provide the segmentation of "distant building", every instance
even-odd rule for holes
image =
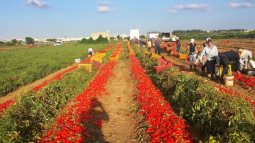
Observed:
[[[158,37],[160,33],[158,32],[147,32],[147,36],[149,39],[154,38],[158,38]]]
[[[92,39],[95,40],[96,40],[101,34],[103,38],[107,38],[109,42],[110,40],[110,31],[106,31],[108,32],[93,32],[91,35]]]
[[[130,40],[135,38],[139,39],[139,29],[130,29]]]
[[[127,38],[128,37],[130,36],[126,34],[122,34],[119,36],[123,39]]]

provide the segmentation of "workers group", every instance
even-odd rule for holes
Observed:
[[[194,70],[196,70],[196,62],[198,52],[200,52],[199,60],[201,64],[201,66],[202,74],[205,75],[205,68],[207,68],[207,74],[208,78],[215,77],[215,66],[216,64],[224,66],[223,67],[221,77],[224,77],[224,75],[228,74],[229,62],[230,61],[234,61],[236,62],[236,66],[237,72],[243,71],[243,70],[248,68],[248,64],[251,59],[252,59],[252,55],[251,51],[244,49],[238,49],[236,52],[231,50],[232,51],[227,51],[222,53],[218,53],[218,51],[217,46],[213,44],[213,40],[210,38],[206,38],[206,42],[202,44],[200,49],[198,50],[197,51],[197,46],[194,39],[191,39],[187,49],[189,53],[190,64],[190,68],[192,71],[192,63],[194,63]]]

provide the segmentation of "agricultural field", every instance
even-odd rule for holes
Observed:
[[[44,77],[65,67],[74,63],[77,58],[85,59],[87,56],[87,48],[93,47],[97,51],[101,50],[110,44],[86,45],[72,44],[72,45],[49,47],[31,48],[21,49],[5,50],[1,50],[0,55],[0,67],[1,65],[0,74],[0,96],[3,96],[15,90],[20,87]]]
[[[214,40],[213,38],[213,44],[215,44],[220,52],[228,51],[231,50],[235,51],[240,48],[242,49],[246,49],[251,50],[254,54],[255,52],[255,39],[216,39]],[[187,44],[188,43],[190,43],[190,40],[181,40],[182,46],[182,52],[186,52]],[[206,40],[196,40],[195,38],[195,43],[198,44],[199,48],[205,41]]]
[[[247,85],[243,86],[246,81],[240,81],[246,79],[251,79],[251,77],[243,77],[239,74],[240,79],[236,78],[236,84],[232,87],[228,87],[221,84],[216,80],[211,80],[201,76],[200,71],[194,72],[189,72],[186,60],[181,60],[177,57],[163,53],[159,56],[154,54],[150,57],[151,54],[145,54],[146,49],[141,48],[137,45],[127,42],[99,45],[97,50],[105,55],[102,60],[102,67],[95,66],[91,72],[75,65],[46,83],[33,88],[33,90],[23,93],[14,101],[6,102],[0,105],[0,129],[0,142],[101,142],[128,142],[135,143],[139,142],[144,143],[151,142],[155,143],[182,142],[255,142],[255,105],[254,94],[251,89],[247,89]],[[72,48],[68,46],[64,47],[57,47],[63,54],[56,59],[65,57],[67,65],[73,63],[75,58],[81,57],[87,65],[96,62],[91,59],[86,59],[87,46],[81,45],[75,45],[77,51],[71,55]],[[45,54],[41,50],[33,52],[45,57],[41,62],[38,58],[37,63],[43,62],[46,63],[52,58],[49,54],[58,54],[52,47],[52,51]],[[158,68],[165,63],[164,58],[168,60],[166,69]],[[65,66],[63,61],[51,65],[53,66],[63,64],[62,69]],[[31,49],[19,49],[22,50],[33,50]],[[34,58],[39,56],[29,57]]]

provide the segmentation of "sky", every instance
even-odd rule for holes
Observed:
[[[129,35],[130,29],[139,29],[141,34],[145,34],[153,31],[164,32],[176,30],[189,30],[193,29],[208,30],[237,29],[255,29],[255,0],[171,0],[0,0],[0,40],[17,38],[24,39],[25,37],[42,38],[82,37],[89,37],[92,32],[103,32],[109,30],[111,35],[122,34],[124,33]]]

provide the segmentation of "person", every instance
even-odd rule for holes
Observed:
[[[88,51],[88,57],[92,57],[93,54],[94,56],[94,50],[91,48],[89,48]]]
[[[192,70],[192,60],[194,63],[194,71],[196,71],[196,57],[197,53],[196,44],[194,39],[191,39],[189,46],[188,45],[187,49],[189,52],[190,66],[190,70]]]
[[[213,46],[212,39],[208,39],[208,44],[202,51],[200,57],[200,61],[205,62],[204,60],[206,60],[207,75],[210,79],[212,77],[212,73],[214,76],[215,72],[215,69],[216,59],[218,56],[218,50],[216,46],[214,44]],[[204,57],[208,57],[207,58],[203,58],[204,54],[206,56]]]
[[[139,40],[140,46],[141,49],[143,47],[143,43],[142,40]]]
[[[147,40],[147,51],[150,52],[151,52],[151,40]]]
[[[209,37],[207,38],[206,39],[204,43],[203,43],[198,51],[200,54],[204,48],[208,45],[208,40],[212,38]],[[206,75],[205,74],[205,70],[206,64],[203,65],[202,63],[201,66],[202,76]]]
[[[248,63],[252,58],[252,52],[248,50],[244,49],[240,49],[239,48],[238,53],[240,57],[240,70],[247,69],[248,67]]]
[[[219,53],[220,61],[220,65],[224,66],[223,67],[223,70],[221,76],[223,79],[224,75],[228,74],[228,69],[229,61],[235,61],[236,63],[237,72],[239,72],[240,66],[240,58],[238,53],[231,50],[232,51],[227,51],[223,53]]]
[[[152,48],[155,48],[155,39],[153,37],[151,41],[152,45]]]
[[[158,54],[158,56],[161,52],[160,45],[161,44],[160,39],[159,37],[155,42],[155,54],[159,53]]]
[[[179,37],[176,37],[176,41],[177,51],[179,55],[181,45],[180,42]]]

